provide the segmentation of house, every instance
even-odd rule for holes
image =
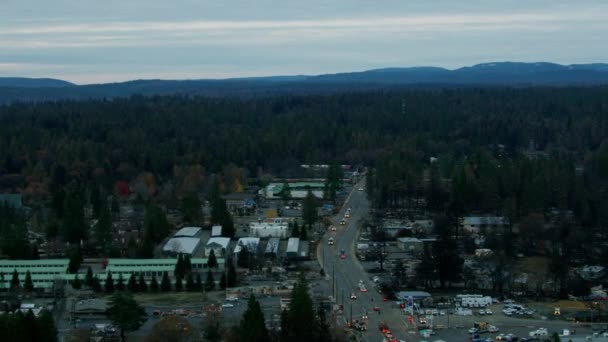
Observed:
[[[255,209],[256,205],[255,195],[248,193],[239,193],[232,193],[221,196],[226,202],[227,209],[232,212],[236,212],[247,211]]]
[[[506,227],[509,225],[509,221],[507,217],[487,216],[470,216],[464,217],[460,220],[460,228],[465,231],[471,233],[484,233],[488,230],[493,230]]]
[[[239,239],[236,246],[234,250],[234,254],[238,254],[242,249],[242,248],[246,248],[252,253],[256,253],[257,255],[257,250],[259,246],[260,240],[260,238],[256,237],[244,237]]]
[[[184,227],[174,234],[174,237],[200,237],[202,231],[202,227]]]
[[[180,253],[185,254],[192,256],[196,253],[200,245],[200,238],[196,237],[175,237],[168,240],[166,244],[163,247],[163,254],[174,256]]]
[[[288,242],[286,252],[286,256],[289,258],[297,258],[299,255],[299,250],[300,240],[301,239],[292,237],[288,239]]]
[[[12,207],[16,209],[21,209],[22,207],[22,195],[20,194],[0,194],[0,205],[7,205]]]
[[[289,233],[289,228],[287,223],[263,222],[251,222],[250,225],[250,235],[257,237],[271,237],[286,238]]]
[[[381,228],[384,232],[387,237],[392,238],[396,237],[400,231],[405,230],[411,230],[412,226],[405,222],[401,221],[389,220],[385,220],[383,223]]]
[[[222,226],[220,225],[214,225],[213,227],[212,225],[211,236],[212,237],[218,237],[222,235]]]
[[[306,197],[309,189],[316,198],[323,198],[323,194],[325,185],[324,181],[312,181],[308,182],[302,181],[286,181],[284,182],[277,182],[271,183],[264,188],[259,190],[258,194],[265,199],[281,199],[281,195],[283,190],[284,184],[287,183],[289,187],[291,199],[302,199]]]
[[[280,238],[270,238],[268,241],[264,254],[267,257],[275,257],[278,255],[278,251],[280,242]]]
[[[205,247],[205,256],[208,257],[213,250],[215,257],[225,257],[227,249],[230,242],[230,238],[224,237],[211,237],[208,241]]]
[[[415,253],[421,253],[423,250],[423,243],[420,239],[416,238],[407,237],[397,238],[397,244],[398,248],[406,252],[417,254]]]

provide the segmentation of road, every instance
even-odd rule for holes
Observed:
[[[369,216],[369,202],[364,191],[359,191],[359,188],[365,188],[364,179],[354,186],[343,207],[338,214],[331,218],[337,228],[336,232],[328,231],[322,239],[322,246],[319,257],[331,283],[335,285],[336,302],[344,307],[343,316],[345,320],[350,320],[352,311],[352,319],[360,319],[364,313],[368,313],[367,332],[360,333],[362,341],[378,341],[383,338],[377,326],[381,320],[385,321],[398,339],[403,339],[407,336],[411,336],[409,325],[405,317],[396,306],[394,302],[383,302],[382,297],[375,289],[373,283],[355,256],[355,247],[359,226],[363,220]],[[338,225],[349,207],[352,211],[351,216],[348,220],[346,225]],[[368,290],[367,294],[360,292],[358,285],[361,280]],[[346,258],[341,260],[339,256],[341,250],[346,251]],[[335,242],[333,246],[327,244],[329,237],[333,237]],[[350,300],[351,293],[357,294],[357,300]],[[375,312],[371,309],[375,306],[380,307],[380,313]],[[408,341],[413,340],[409,337]]]
[[[369,276],[355,256],[355,248],[359,227],[364,219],[369,216],[369,202],[366,196],[366,192],[357,190],[365,187],[364,179],[354,186],[344,205],[338,214],[332,217],[333,224],[337,227],[337,231],[328,231],[323,237],[318,257],[326,273],[331,286],[335,286],[334,295],[338,304],[343,304],[343,317],[344,323],[351,319],[351,309],[353,319],[360,319],[364,312],[368,314],[367,326],[368,330],[362,333],[357,332],[361,341],[382,341],[383,337],[378,328],[379,321],[384,321],[398,340],[413,341],[420,341],[425,340],[417,332],[394,302],[382,302],[382,295],[377,292]],[[498,305],[492,307],[496,315],[480,317],[476,316],[461,317],[453,315],[449,316],[428,317],[429,321],[433,318],[434,324],[441,325],[447,328],[435,330],[438,334],[429,340],[462,341],[470,340],[467,331],[475,321],[487,321],[500,327],[502,333],[514,333],[519,336],[527,336],[529,331],[541,327],[546,327],[551,332],[560,331],[564,329],[576,329],[578,335],[591,335],[592,331],[590,327],[575,326],[560,320],[526,319],[506,317],[500,313],[502,306]],[[345,226],[338,224],[350,206],[352,213]],[[368,290],[367,294],[360,292],[358,286],[359,281],[363,282]],[[346,251],[346,259],[340,259],[340,250]],[[380,314],[371,310],[375,305],[381,308]],[[334,240],[334,246],[326,244],[331,236]],[[356,300],[350,300],[351,293],[358,295]]]

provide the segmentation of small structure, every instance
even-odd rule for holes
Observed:
[[[198,237],[201,235],[202,229],[201,227],[184,227],[174,234],[174,237]]]
[[[505,227],[509,225],[509,221],[506,217],[488,216],[470,216],[462,218],[460,223],[461,229],[470,233],[485,233],[486,230],[490,230]]]
[[[234,254],[238,254],[242,249],[242,248],[246,248],[252,253],[257,253],[258,245],[259,247],[260,238],[254,237],[244,237],[239,239],[236,246],[234,250]]]
[[[187,254],[191,256],[196,253],[200,245],[200,238],[196,237],[175,237],[170,239],[169,239],[163,248],[163,253],[170,255],[176,255],[180,253]]]
[[[266,199],[277,199],[281,198],[281,194],[284,186],[284,183],[288,183],[289,188],[290,192],[290,198],[295,199],[301,199],[305,198],[307,194],[309,189],[315,197],[319,198],[323,198],[323,196],[325,185],[324,181],[310,182],[299,181],[297,182],[289,182],[281,182],[271,183],[263,189],[259,190],[258,194]]]
[[[299,255],[299,250],[300,240],[301,239],[292,237],[293,238],[289,238],[286,251],[286,256],[289,258],[297,258]]]
[[[279,238],[270,238],[267,244],[265,249],[264,256],[273,258],[277,257],[279,248],[280,240]]]
[[[391,237],[393,238],[397,236],[400,231],[405,230],[411,230],[412,226],[403,221],[387,220],[385,221],[384,221],[381,228],[382,228],[387,237]]]
[[[406,252],[413,253],[419,253],[423,251],[423,243],[420,239],[416,238],[407,237],[397,238],[397,244],[400,249]]]
[[[287,223],[278,222],[268,222],[265,221],[261,222],[254,222],[250,223],[250,235],[257,237],[273,237],[286,238],[289,232],[289,228]]]
[[[0,194],[0,205],[7,205],[16,209],[21,209],[22,205],[22,195],[17,193],[18,194]]]
[[[212,250],[216,257],[223,257],[226,255],[226,251],[230,242],[230,238],[224,237],[211,237],[208,241],[205,247],[205,256],[208,258]]]
[[[409,300],[408,299],[408,298],[412,298],[414,300],[420,300],[431,297],[431,294],[427,292],[421,291],[403,291],[396,293],[396,298],[401,301]]]
[[[222,235],[222,226],[220,225],[213,225],[211,231],[211,237],[218,237]]]

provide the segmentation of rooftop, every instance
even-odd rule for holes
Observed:
[[[180,253],[193,254],[198,246],[200,245],[200,238],[188,237],[176,237],[168,240],[166,244],[163,247],[163,252],[176,253]]]
[[[174,237],[194,237],[201,233],[202,228],[200,227],[184,227],[174,234]]]
[[[222,248],[227,248],[230,242],[230,238],[224,237],[211,237],[208,241],[206,245],[207,246],[211,246],[209,245],[216,244],[222,246]]]
[[[234,251],[235,254],[240,252],[242,247],[240,246],[243,246],[255,248],[259,245],[260,238],[254,237],[244,237],[239,239],[235,248]]]

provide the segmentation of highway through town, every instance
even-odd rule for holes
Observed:
[[[382,341],[382,336],[378,327],[380,321],[384,321],[390,328],[397,339],[405,339],[406,335],[410,336],[407,340],[412,340],[409,325],[405,316],[393,302],[382,302],[382,296],[375,288],[373,282],[356,257],[355,250],[359,227],[363,220],[369,217],[369,202],[366,196],[366,191],[358,190],[366,186],[363,179],[353,187],[353,189],[347,198],[344,205],[336,216],[332,217],[333,224],[337,227],[337,231],[328,231],[322,240],[322,245],[319,255],[320,260],[329,280],[335,288],[336,303],[343,304],[343,317],[346,322],[352,318],[361,320],[363,314],[367,313],[368,317],[367,324],[368,330],[360,334],[360,339],[364,341]],[[351,213],[345,225],[339,225],[340,221],[344,216],[348,208],[351,208]],[[368,292],[361,292],[358,287],[361,280]],[[340,250],[346,251],[345,259],[340,258]],[[328,240],[332,236],[334,240],[334,245],[328,245]],[[357,299],[351,301],[351,292],[356,295]],[[374,311],[372,307],[380,307],[380,312]]]
[[[328,230],[322,239],[317,255],[326,273],[326,278],[330,283],[330,287],[335,285],[334,295],[338,304],[343,304],[343,314],[339,317],[345,325],[351,318],[361,320],[363,313],[368,315],[366,332],[356,332],[360,341],[383,341],[383,336],[378,328],[380,321],[384,321],[389,327],[396,339],[409,342],[425,340],[408,321],[407,317],[393,301],[383,302],[381,295],[355,255],[355,246],[358,239],[358,232],[363,220],[369,217],[369,202],[364,191],[358,191],[366,185],[363,180],[354,186],[339,213],[331,218],[337,230],[335,231]],[[491,307],[497,315],[480,317],[476,316],[463,317],[454,315],[430,317],[436,324],[447,327],[436,331],[437,335],[429,340],[458,341],[470,340],[466,330],[476,321],[486,321],[501,328],[501,333],[514,333],[519,336],[527,336],[529,331],[543,326],[552,331],[560,331],[564,329],[574,329],[582,336],[593,334],[591,328],[572,324],[561,320],[531,319],[521,319],[502,315],[500,304]],[[350,207],[351,213],[345,225],[338,224]],[[359,290],[360,280],[368,291],[364,293]],[[341,249],[347,253],[344,259],[340,259]],[[331,236],[334,240],[334,245],[328,245],[328,240]],[[357,299],[351,300],[351,293],[356,294]],[[375,306],[380,308],[380,313],[373,310]]]

